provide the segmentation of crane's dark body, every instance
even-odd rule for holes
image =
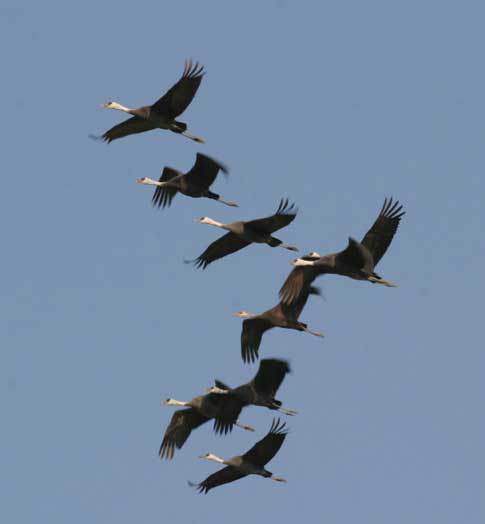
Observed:
[[[297,211],[294,209],[294,205],[289,205],[288,199],[282,199],[277,210],[274,215],[267,217],[246,222],[238,221],[222,225],[221,227],[229,232],[212,243],[208,247],[198,258],[193,261],[196,267],[205,269],[210,263],[242,249],[252,243],[263,243],[273,247],[281,246],[297,252],[297,248],[285,244],[279,239],[272,236],[272,233],[290,224],[296,216]]]
[[[320,295],[320,290],[315,287],[309,286],[301,292],[296,301],[288,305],[282,302],[259,315],[244,320],[241,336],[241,353],[243,361],[246,363],[254,362],[259,356],[259,349],[263,334],[267,331],[276,327],[300,331],[308,331],[308,325],[298,320],[298,319],[310,295]]]
[[[175,412],[165,433],[159,452],[160,458],[173,459],[175,448],[180,449],[187,439],[192,431],[209,420],[214,419],[214,431],[218,434],[226,434],[232,430],[233,426],[237,421],[240,410],[234,409],[229,395],[220,395],[213,393],[208,394],[195,397],[186,404],[188,407]]]
[[[241,408],[251,405],[259,406],[274,410],[279,409],[282,405],[281,401],[275,399],[275,395],[279,388],[287,373],[290,373],[290,368],[288,362],[278,359],[261,359],[257,374],[251,381],[235,388],[231,388],[219,380],[215,381],[216,387],[226,391],[237,399],[241,403]]]
[[[280,481],[285,481],[278,477],[274,477],[272,473],[265,468],[266,464],[274,457],[281,447],[287,434],[284,423],[281,425],[279,419],[273,421],[271,428],[268,434],[254,445],[249,451],[242,455],[233,457],[222,462],[227,466],[209,476],[202,482],[198,484],[188,483],[192,486],[197,488],[200,493],[206,493],[215,487],[232,482],[239,479],[252,474]]]
[[[319,275],[330,274],[335,274],[348,277],[353,279],[369,281],[373,283],[380,283],[392,287],[394,286],[383,279],[373,270],[388,248],[399,225],[401,217],[405,214],[398,202],[391,199],[386,199],[378,217],[361,242],[349,238],[348,244],[345,250],[320,257],[316,254],[310,254],[301,260],[313,261],[314,265],[300,266],[294,268],[291,272],[280,290],[280,297],[283,303],[290,304],[297,299],[302,290],[313,282]]]
[[[177,83],[173,86],[154,104],[133,109],[126,108],[124,111],[134,116],[113,127],[103,134],[101,138],[108,143],[119,138],[159,128],[182,134],[187,130],[187,124],[176,120],[177,116],[184,112],[193,99],[199,87],[204,74],[203,67],[186,60],[184,73]],[[188,137],[198,142],[204,141],[196,137]],[[104,106],[108,107],[113,103],[109,103]]]
[[[222,201],[219,195],[209,190],[209,188],[216,178],[220,169],[227,176],[228,170],[224,165],[201,153],[197,153],[196,162],[192,169],[185,174],[169,167],[165,167],[159,180],[165,185],[156,188],[152,200],[153,206],[164,207],[169,206],[177,193],[181,193],[186,196],[194,198],[199,198],[203,197],[219,201],[233,207],[237,207],[235,203]]]

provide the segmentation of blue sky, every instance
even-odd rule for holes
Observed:
[[[483,492],[485,463],[483,308],[485,119],[484,8],[480,2],[288,2],[170,2],[104,3],[7,2],[0,7],[3,94],[1,223],[2,243],[0,406],[2,414],[1,509],[5,522],[94,523],[204,522],[223,516],[238,524],[269,515],[283,524],[302,519],[320,522],[479,524],[485,517]],[[269,430],[272,412],[249,407],[240,418],[258,429],[255,435],[236,429],[230,437],[215,437],[209,424],[195,432],[173,461],[161,463],[156,453],[173,408],[159,406],[161,398],[191,399],[217,377],[235,386],[250,379],[257,367],[242,364],[239,345],[241,322],[230,314],[242,309],[259,312],[275,305],[280,285],[290,270],[291,253],[256,244],[199,272],[182,262],[199,255],[220,232],[192,221],[204,214],[222,222],[271,214],[285,195],[301,209],[296,220],[280,235],[286,242],[323,253],[342,249],[349,235],[360,238],[373,222],[386,196],[398,197],[407,211],[393,244],[379,266],[379,274],[399,285],[395,290],[335,277],[319,279],[325,299],[311,298],[301,318],[327,335],[323,340],[300,333],[273,330],[264,337],[260,355],[288,358],[293,368],[278,397],[301,414],[287,420],[292,433],[268,468],[290,481],[284,485],[250,477],[201,497],[188,488],[186,480],[200,481],[218,467],[196,456],[209,451],[225,457],[242,453]],[[153,102],[178,79],[189,56],[205,65],[207,73],[195,100],[183,116],[191,132],[207,139],[204,147],[162,130],[131,137],[107,145],[87,139],[119,122],[123,115],[98,107],[109,99],[134,107]],[[177,197],[169,210],[152,210],[150,189],[134,182],[140,175],[156,178],[165,164],[188,171],[198,150],[224,161],[231,169],[230,180],[218,179],[213,189],[241,206],[235,210],[210,201]]]

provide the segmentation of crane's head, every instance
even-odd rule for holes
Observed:
[[[211,224],[213,220],[208,217],[202,217],[200,218],[195,220],[195,222],[205,224]]]
[[[161,402],[162,405],[169,405],[176,406],[181,405],[178,402],[173,399],[169,398],[166,399],[162,401]]]
[[[203,458],[214,461],[220,463],[224,464],[224,460],[211,453],[206,453],[206,454],[199,456],[199,458]]]
[[[101,107],[106,108],[112,108],[115,103],[111,101],[108,102],[103,104],[102,103]]]
[[[256,315],[243,310],[233,314],[234,317],[243,318],[252,318]]]

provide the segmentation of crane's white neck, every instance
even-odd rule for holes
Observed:
[[[199,458],[205,458],[221,464],[225,464],[225,460],[213,454],[209,453],[205,454],[207,455],[203,455]]]
[[[180,401],[173,399],[169,398],[161,402],[162,405],[181,406],[187,406],[188,404],[188,402]]]
[[[110,109],[118,110],[129,113],[131,112],[131,109],[124,106],[116,102],[109,102],[107,103],[102,105],[102,107]]]
[[[241,311],[239,312],[234,314],[235,317],[242,318],[254,318],[258,316],[258,314],[251,313],[246,311]]]
[[[198,221],[200,222],[200,223],[212,225],[216,227],[223,228],[225,228],[225,224],[222,223],[212,219],[208,217],[204,217]]]
[[[147,185],[157,186],[161,187],[167,184],[164,182],[157,181],[148,177],[144,177],[136,180],[137,183],[139,183]]]
[[[290,262],[290,265],[297,267],[304,266],[313,266],[315,265],[315,261],[312,261],[304,260],[300,258],[301,259],[296,259]]]

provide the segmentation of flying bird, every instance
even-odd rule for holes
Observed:
[[[317,287],[307,286],[299,295],[297,300],[288,305],[281,302],[274,307],[260,314],[255,314],[244,311],[237,312],[234,316],[244,318],[241,336],[241,355],[244,362],[247,363],[253,362],[259,358],[259,349],[263,334],[267,331],[275,327],[297,330],[298,331],[303,331],[316,336],[323,337],[323,333],[316,332],[309,329],[307,324],[299,321],[298,319],[310,295],[319,295],[320,291]]]
[[[249,451],[242,455],[233,457],[227,460],[220,458],[212,453],[208,453],[200,457],[226,465],[226,467],[209,476],[205,480],[198,484],[189,482],[189,485],[196,488],[201,493],[208,493],[209,490],[218,486],[232,482],[251,474],[258,475],[280,482],[286,482],[285,479],[274,475],[264,467],[276,454],[281,447],[287,434],[284,423],[281,425],[279,419],[273,421],[271,428],[267,435],[253,446]]]
[[[193,66],[191,59],[185,63],[184,71],[181,78],[158,100],[154,104],[133,109],[128,108],[116,102],[108,102],[101,106],[105,108],[123,111],[133,116],[108,130],[100,138],[109,143],[114,140],[127,136],[159,128],[168,130],[185,136],[190,139],[200,143],[204,143],[203,139],[187,133],[187,124],[174,119],[183,113],[192,101],[198,89],[204,74],[203,67],[196,62]]]
[[[294,207],[294,204],[289,205],[288,199],[281,199],[278,209],[272,216],[245,222],[240,221],[227,224],[219,222],[207,217],[203,217],[195,221],[204,224],[209,224],[229,231],[217,240],[210,244],[206,250],[196,259],[192,261],[185,261],[189,263],[193,262],[196,267],[205,269],[210,263],[242,249],[252,243],[264,243],[272,247],[280,247],[294,251],[299,251],[296,247],[284,243],[280,240],[272,236],[272,233],[290,224],[295,218],[297,211]]]
[[[401,218],[405,213],[398,201],[393,202],[392,197],[385,200],[379,215],[360,243],[349,236],[348,247],[340,252],[323,256],[315,252],[291,262],[294,267],[279,292],[282,303],[289,304],[298,299],[299,295],[320,275],[327,274],[336,274],[359,280],[364,280],[389,287],[397,287],[377,274],[373,270],[387,250],[398,228]]]
[[[207,393],[207,394],[196,397],[189,401],[179,401],[169,398],[162,402],[162,405],[183,406],[187,408],[176,411],[172,417],[171,421],[166,430],[159,452],[160,458],[173,459],[175,448],[180,449],[186,441],[192,431],[209,420],[214,419],[214,431],[218,434],[226,434],[231,431],[234,425],[236,425],[253,432],[254,428],[240,423],[237,419],[241,409],[239,408],[240,402],[231,395],[224,395],[213,393]]]
[[[240,403],[241,409],[250,405],[265,407],[272,410],[277,410],[287,415],[296,415],[296,411],[288,409],[282,407],[282,402],[276,399],[275,396],[279,388],[287,373],[290,373],[290,368],[287,361],[278,359],[262,359],[257,373],[251,381],[235,388],[231,388],[219,380],[215,380],[215,386],[208,388],[209,392],[234,396]]]
[[[152,200],[153,206],[163,207],[170,206],[173,199],[178,192],[190,197],[195,198],[205,197],[215,200],[232,207],[239,207],[233,202],[229,202],[224,200],[217,194],[210,191],[209,188],[215,180],[220,170],[227,176],[228,170],[224,165],[209,157],[201,153],[197,153],[195,163],[191,170],[184,174],[170,167],[165,167],[159,180],[157,181],[147,177],[137,179],[137,183],[156,186]]]

